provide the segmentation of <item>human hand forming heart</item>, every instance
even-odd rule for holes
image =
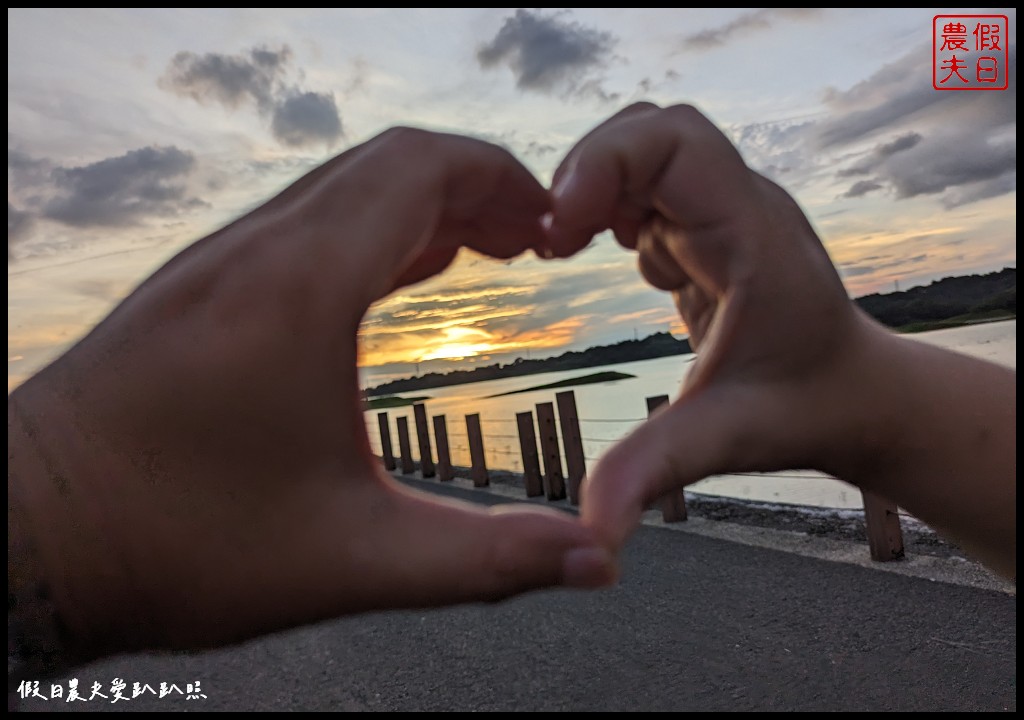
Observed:
[[[693,107],[638,104],[609,119],[577,144],[555,173],[553,218],[546,242],[547,253],[567,257],[587,244],[595,233],[611,228],[622,245],[638,251],[640,271],[655,286],[672,293],[698,354],[677,400],[604,455],[581,489],[582,520],[602,534],[612,549],[620,547],[649,503],[660,495],[716,473],[814,468],[888,497],[954,539],[998,572],[1015,579],[1015,398],[1015,371],[893,335],[852,304],[826,250],[797,204],[783,189],[748,168],[726,137]]]
[[[136,648],[192,648],[219,644],[344,613],[494,599],[549,585],[600,586],[614,581],[617,554],[648,500],[717,471],[817,467],[866,486],[881,482],[912,510],[969,536],[981,513],[1006,496],[1005,482],[950,516],[948,496],[972,466],[952,464],[949,483],[920,495],[920,477],[935,468],[919,437],[886,419],[877,398],[897,394],[918,414],[923,391],[903,386],[908,367],[961,372],[951,359],[911,350],[856,312],[818,238],[796,205],[781,189],[748,169],[727,139],[695,109],[638,105],[612,118],[581,141],[561,165],[550,195],[509,153],[480,141],[413,130],[393,130],[330,161],[260,208],[185,250],[140,286],[80,343],[9,396],[9,581],[21,597],[45,583],[77,658]],[[387,478],[369,451],[356,382],[356,331],[368,306],[399,287],[441,272],[463,246],[500,258],[532,249],[567,257],[607,227],[639,254],[641,271],[653,285],[672,292],[700,354],[679,400],[605,456],[583,486],[582,519],[534,508],[486,510],[417,493]],[[1007,392],[1006,375],[988,376],[944,400],[966,404]],[[1003,547],[1016,513],[992,522],[980,548]],[[905,460],[916,453],[919,477],[908,483]],[[1003,478],[1004,451],[984,471]],[[1015,405],[1001,423],[1015,430]]]
[[[399,128],[328,162],[249,215],[185,250],[141,285],[80,343],[9,396],[9,494],[11,537],[34,542],[38,567],[8,565],[12,584],[34,583],[41,573],[80,657],[133,648],[191,648],[222,644],[281,628],[357,611],[498,599],[536,587],[605,585],[614,579],[613,560],[594,532],[563,511],[518,505],[487,509],[414,491],[387,476],[369,450],[356,371],[356,331],[369,305],[397,288],[443,271],[462,246],[505,259],[543,242],[541,218],[550,208],[549,193],[505,150],[467,138]]]

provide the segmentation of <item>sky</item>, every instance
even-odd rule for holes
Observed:
[[[1016,264],[1015,9],[849,9],[540,9],[8,9],[8,169],[9,391],[80,339],[146,277],[183,248],[252,209],[332,156],[397,124],[471,135],[508,147],[545,185],[565,153],[589,130],[632,101],[695,104],[731,137],[750,166],[776,180],[797,199],[823,240],[852,297],[924,284],[945,276],[994,271]],[[604,234],[573,259],[544,262],[530,255],[500,262],[464,251],[445,274],[388,297],[370,310],[360,331],[363,382],[551,355],[664,331],[685,335],[668,295],[645,286],[632,255]],[[935,14],[1007,14],[1010,87],[1004,91],[940,91],[933,89],[932,37]]]

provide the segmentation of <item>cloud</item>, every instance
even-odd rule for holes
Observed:
[[[1016,142],[1014,126],[987,126],[983,123],[945,125],[940,118],[924,117],[909,124],[898,123],[886,129],[896,134],[881,139],[866,150],[848,149],[844,144],[822,148],[819,143],[821,127],[832,121],[831,115],[820,121],[759,123],[732,129],[730,134],[749,166],[782,184],[794,193],[829,175],[839,180],[856,179],[838,195],[843,198],[854,199],[884,189],[896,200],[936,194],[946,209],[1015,191]]]
[[[920,253],[910,257],[896,257],[891,255],[866,257],[856,262],[839,264],[839,270],[843,277],[849,278],[873,274],[880,271],[895,268],[903,268],[907,265],[914,265],[922,263],[928,260],[930,256],[928,253]],[[867,264],[862,263],[886,259],[886,262]]]
[[[290,49],[285,46],[277,50],[260,47],[254,48],[246,55],[228,55],[216,53],[199,54],[183,51],[173,57],[164,75],[159,81],[160,87],[191,98],[200,103],[217,102],[233,109],[252,99],[261,109],[270,110],[274,104],[275,86],[281,82],[291,55]]]
[[[933,138],[920,146],[921,152],[900,154],[885,164],[882,169],[895,190],[897,198],[907,198],[923,195],[940,193],[947,189],[982,181],[990,181],[1009,173],[1015,173],[1016,161],[1015,140],[1000,142],[969,134],[954,137]]]
[[[536,141],[529,141],[523,150],[523,153],[529,155],[541,158],[557,151],[558,149],[556,146],[549,143],[544,143]]]
[[[841,197],[852,198],[860,197],[875,190],[881,189],[885,186],[873,180],[862,180],[853,184]]]
[[[290,97],[278,104],[273,113],[272,128],[273,135],[283,144],[291,146],[302,146],[315,143],[323,143],[330,145],[342,135],[342,128],[338,111],[333,95],[310,92],[303,92]]]
[[[12,244],[23,238],[26,235],[31,223],[31,216],[29,213],[16,209],[9,201],[8,206],[8,251],[9,261],[12,257],[11,248]]]
[[[967,133],[1016,123],[1015,74],[1010,72],[1011,86],[1007,91],[977,92],[940,92],[934,90],[931,83],[930,47],[919,47],[879,69],[876,73],[845,91],[830,89],[824,97],[831,115],[818,126],[820,146],[827,147],[852,143],[875,133],[913,122],[946,127],[960,125]],[[1010,50],[1010,68],[1015,67],[1015,45]]]
[[[617,40],[612,34],[584,26],[577,22],[562,19],[561,14],[547,15],[519,8],[513,16],[507,18],[493,39],[478,48],[477,59],[482,68],[489,69],[503,63],[509,66],[516,78],[516,86],[521,89],[551,94],[593,96],[603,100],[614,100],[618,95],[604,91],[600,80],[592,76],[594,72],[605,67],[611,59]]]
[[[529,156],[537,158],[544,158],[553,154],[567,151],[566,147],[535,139],[527,139],[523,137],[515,130],[506,130],[499,132],[490,132],[485,130],[475,129],[468,133],[474,137],[502,147],[519,156]]]
[[[918,133],[910,133],[877,146],[854,165],[839,171],[836,177],[843,178],[870,174],[874,177],[856,182],[841,196],[848,198],[860,197],[871,191],[889,187],[898,200],[955,190],[942,200],[944,206],[950,208],[1013,191],[1015,187],[1015,139],[987,133],[971,134],[948,131],[926,139]]]
[[[51,163],[44,159],[33,158],[25,152],[9,147],[8,154],[8,163],[9,181],[17,186],[29,186],[38,184],[46,179],[52,169]]]
[[[839,265],[839,271],[843,277],[855,277],[863,275],[867,275],[875,272],[876,268],[872,266]]]
[[[897,200],[935,194],[943,208],[955,207],[1015,191],[1016,131],[1014,88],[1004,92],[938,92],[931,88],[930,65],[919,61],[931,57],[923,49],[892,62],[864,81],[844,91],[828,90],[825,100],[827,111],[824,117],[749,124],[729,131],[748,164],[795,192],[828,175],[840,180],[852,178],[857,181],[840,191],[840,198],[854,199],[882,189]]]
[[[818,150],[828,153],[853,148],[854,161],[836,172],[836,177],[872,176],[851,186],[842,197],[855,198],[882,187],[889,189],[897,200],[937,194],[941,204],[948,209],[1014,191],[1016,167],[1016,121],[1015,88],[1000,92],[936,92],[931,86],[930,65],[920,60],[931,56],[922,49],[885,66],[872,76],[845,91],[830,90],[825,98],[830,114],[814,126],[813,134]],[[881,139],[867,151],[854,149],[875,138]],[[1010,47],[1011,67],[1015,56],[1015,47]]]
[[[73,292],[88,298],[99,300],[108,303],[121,299],[125,294],[124,282],[118,282],[108,279],[86,278],[72,281],[69,288]]]
[[[375,307],[361,326],[360,335],[364,366],[384,365],[394,362],[414,362],[428,355],[463,352],[464,344],[487,345],[487,353],[495,357],[522,353],[524,348],[563,348],[574,343],[583,346],[624,339],[632,334],[633,328],[664,329],[676,315],[669,296],[646,285],[635,268],[635,259],[610,240],[594,243],[592,262],[557,264],[535,262],[527,283],[511,285],[498,274],[486,272],[495,265],[486,261],[479,267],[459,263],[450,275],[392,297]],[[602,318],[601,322],[583,322],[588,317]]]
[[[250,104],[269,122],[271,133],[280,143],[292,147],[320,144],[331,145],[343,136],[343,127],[334,94],[310,91],[287,82],[292,56],[292,50],[285,44],[276,50],[260,45],[243,54],[231,55],[215,53],[198,54],[185,51],[176,54],[158,83],[161,88],[203,104],[217,103],[233,110]],[[359,66],[359,74],[365,74],[365,67]]]
[[[876,153],[879,157],[884,158],[912,148],[918,144],[924,137],[917,132],[910,132],[906,134],[898,137],[893,141],[879,145],[876,149]]]
[[[814,125],[812,121],[798,119],[753,123],[729,129],[729,134],[750,167],[793,190],[798,190],[812,180],[816,171],[823,166],[823,158],[815,152],[810,139]]]
[[[682,49],[688,51],[704,51],[723,46],[738,36],[771,28],[776,20],[803,20],[814,19],[821,14],[822,8],[764,8],[745,13],[726,24],[713,28],[703,30],[688,36],[682,40]]]
[[[45,246],[38,241],[47,237],[49,253],[67,240],[57,240],[45,226],[46,220],[79,229],[129,227],[140,226],[157,219],[178,218],[184,214],[210,205],[190,192],[190,184],[197,164],[193,154],[174,147],[148,146],[82,166],[63,166],[10,147],[8,153],[9,203],[8,251],[10,261],[16,243],[31,244],[33,252]]]
[[[42,206],[42,216],[74,227],[113,226],[131,225],[152,217],[170,217],[207,204],[186,194],[185,181],[196,165],[193,154],[171,147],[149,146],[84,166],[71,168],[57,167],[50,173],[53,195]]]
[[[951,209],[989,198],[1013,192],[1016,190],[1015,173],[1009,173],[1004,175],[980,182],[965,188],[958,188],[947,193],[943,198],[943,204],[947,209]]]
[[[870,174],[875,168],[884,163],[886,159],[896,154],[910,149],[916,146],[924,139],[920,133],[910,132],[895,138],[891,141],[882,143],[876,146],[865,156],[855,164],[847,168],[843,168],[836,172],[836,178],[842,178]]]

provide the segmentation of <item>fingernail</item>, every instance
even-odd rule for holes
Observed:
[[[563,556],[563,565],[562,584],[568,587],[579,588],[598,588],[613,584],[615,577],[615,565],[613,557],[606,549],[599,547],[583,547],[570,550]]]
[[[554,223],[554,213],[548,212],[541,217],[540,223],[545,235],[544,242],[539,246],[535,248],[537,255],[544,259],[550,259],[554,257],[553,249],[549,246],[549,241],[551,229]]]

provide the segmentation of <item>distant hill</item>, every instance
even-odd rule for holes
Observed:
[[[867,295],[856,299],[857,304],[880,322],[892,328],[907,331],[923,330],[1015,315],[1016,285],[1016,268],[1004,268],[1001,272],[945,278],[926,285],[900,292]]]
[[[1016,283],[1016,268],[1005,268],[1001,271],[986,274],[944,278],[927,285],[899,292],[867,295],[854,300],[860,307],[885,325],[898,330],[910,332],[1011,317],[1015,317]],[[495,364],[467,370],[455,370],[445,373],[433,373],[392,381],[364,390],[366,397],[373,397],[454,385],[547,372],[580,369],[689,353],[692,349],[687,339],[678,339],[667,333],[656,333],[640,340],[628,340],[612,345],[594,347],[581,351],[570,351],[555,357],[531,360],[520,358],[509,364]]]

